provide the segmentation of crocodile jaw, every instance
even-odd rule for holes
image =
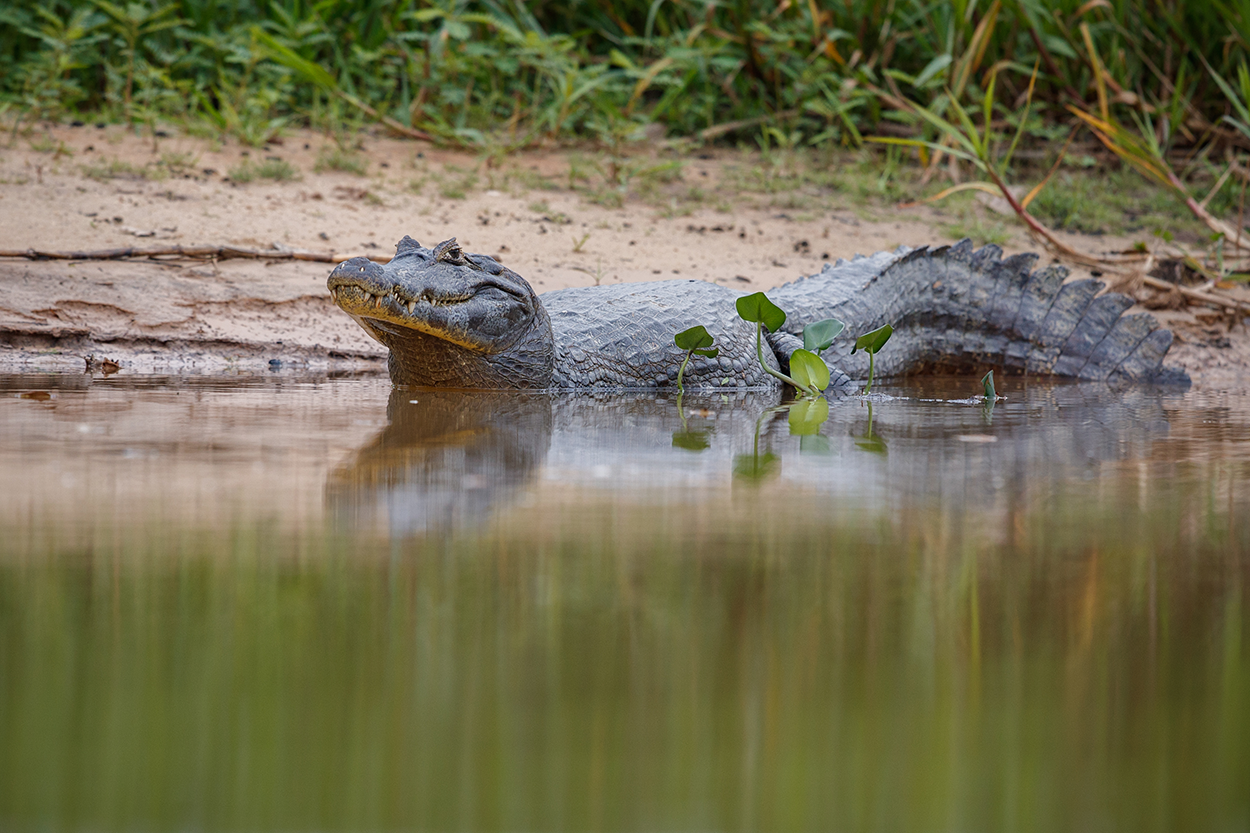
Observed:
[[[430,251],[405,237],[391,263],[383,265],[356,257],[337,266],[326,281],[334,302],[355,319],[368,334],[389,349],[392,380],[397,384],[482,388],[539,388],[548,386],[554,364],[554,349],[548,317],[528,283],[490,258],[463,254],[451,239]]]

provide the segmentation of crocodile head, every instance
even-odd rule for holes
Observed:
[[[355,319],[372,337],[390,349],[389,365],[392,381],[398,385],[453,387],[485,389],[542,388],[550,385],[554,362],[554,346],[549,318],[527,281],[488,256],[464,253],[453,237],[428,250],[406,235],[398,244],[395,258],[383,266],[360,256],[343,262],[332,271],[326,284],[336,304]]]

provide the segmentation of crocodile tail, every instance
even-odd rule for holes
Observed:
[[[886,376],[935,371],[975,371],[988,367],[1002,367],[1011,372],[1114,381],[1186,382],[1185,373],[1161,366],[1173,338],[1150,313],[1125,314],[1134,302],[1120,293],[1103,293],[1104,283],[1093,279],[1067,281],[1067,269],[1057,265],[1034,269],[1038,256],[1025,254],[1003,258],[999,246],[988,245],[975,252],[967,239],[952,246],[898,252],[870,276],[848,276],[859,285],[849,292],[839,266],[784,288],[805,296],[822,281],[838,282],[829,295],[843,299],[825,312],[846,322],[853,336],[888,323],[895,327],[895,337],[876,360],[877,372]],[[868,364],[863,354],[852,355],[846,342],[832,361],[853,377],[866,376]],[[805,322],[802,316],[787,323],[798,333]]]

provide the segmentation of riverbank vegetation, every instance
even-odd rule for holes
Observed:
[[[17,0],[0,11],[0,109],[13,137],[42,121],[90,120],[128,124],[156,134],[166,122],[260,147],[295,125],[322,130],[348,155],[360,128],[375,123],[394,133],[476,150],[491,159],[517,149],[565,143],[590,144],[624,160],[635,142],[663,137],[695,144],[731,142],[780,153],[901,141],[904,147],[876,145],[882,166],[911,166],[916,183],[996,190],[1026,224],[1080,227],[1071,210],[1088,166],[1130,171],[1154,183],[1207,227],[1218,246],[1236,248],[1244,222],[1250,139],[1250,0],[1172,2],[996,0],[946,3],[789,0],[570,0],[528,3],[505,0],[270,0],[178,0],[169,3],[113,0]]]

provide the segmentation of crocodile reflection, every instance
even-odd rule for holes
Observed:
[[[326,500],[336,520],[349,526],[383,528],[395,535],[424,533],[475,525],[487,517],[495,504],[508,498],[530,480],[547,455],[552,433],[552,404],[549,395],[536,393],[470,392],[395,389],[387,404],[388,425],[346,463],[331,473],[326,486]]]
[[[1045,383],[1013,389],[988,420],[982,408],[944,400],[956,398],[948,388],[911,386],[906,397],[870,403],[854,398],[835,401],[818,434],[801,435],[771,394],[740,392],[735,396],[686,397],[680,412],[674,398],[647,394],[592,394],[494,393],[396,390],[388,404],[389,424],[329,477],[326,504],[338,522],[383,530],[394,536],[434,533],[482,525],[528,490],[536,512],[556,511],[560,499],[552,491],[574,489],[581,497],[636,500],[668,499],[688,488],[756,483],[800,488],[832,498],[831,511],[859,505],[887,512],[921,501],[994,515],[1065,478],[1098,476],[1101,464],[1155,455],[1155,441],[1168,436],[1170,394],[1146,388],[1114,390],[1102,384]]]

